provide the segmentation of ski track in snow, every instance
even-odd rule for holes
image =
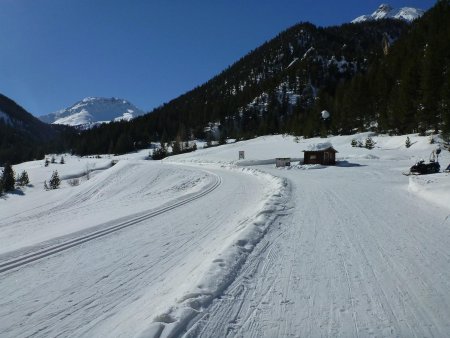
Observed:
[[[229,285],[255,244],[264,234],[277,205],[266,202],[272,198],[276,200],[280,195],[274,194],[274,187],[281,186],[282,180],[247,169],[232,170],[217,168],[208,168],[206,176],[219,175],[224,183],[203,197],[149,219],[145,219],[123,231],[118,231],[96,240],[84,243],[13,270],[3,272],[0,277],[0,336],[28,337],[73,336],[115,336],[126,337],[151,333],[156,329],[159,336],[171,336],[184,329],[188,319],[207,305]],[[205,176],[205,170],[169,165],[144,162],[125,165],[126,171],[114,166],[99,179],[54,207],[46,203],[40,208],[27,211],[26,216],[19,215],[20,224],[27,230],[34,210],[38,215],[36,225],[53,217],[61,221],[69,212],[74,213],[84,202],[88,211],[90,205],[103,206],[104,196],[115,196],[108,191],[121,182],[131,188],[126,197],[141,184],[132,181],[141,175],[132,172],[135,167],[158,171],[147,188],[151,192],[158,192],[160,187],[155,183],[160,175],[173,168],[169,175],[175,181],[168,187],[178,192],[201,176]],[[191,180],[175,179],[175,175],[180,171],[189,173]],[[51,207],[46,220],[42,208]],[[114,206],[114,197],[110,201]],[[120,193],[117,198],[122,201]]]
[[[338,136],[329,139],[339,151],[341,167],[295,165],[286,169],[274,169],[272,160],[281,153],[294,158],[321,139],[296,141],[286,136],[270,136],[173,157],[163,161],[142,161],[143,154],[127,154],[113,167],[94,174],[79,186],[44,192],[38,189],[25,190],[25,196],[9,196],[0,204],[0,258],[2,262],[55,245],[129,222],[133,225],[63,251],[0,274],[0,336],[11,337],[128,337],[151,338],[180,337],[368,337],[444,337],[450,335],[450,237],[448,173],[408,178],[400,174],[414,161],[428,155],[432,147],[426,138],[411,136],[414,146],[405,150],[403,137],[378,136],[375,150],[351,148],[350,142],[353,137],[365,138],[368,133],[355,136]],[[33,181],[40,185],[52,169],[31,162],[22,166],[32,169]],[[88,159],[67,158],[75,167],[59,167],[69,175],[89,164]],[[236,161],[237,150],[246,150],[246,161]],[[448,163],[449,153],[442,152],[442,163]],[[153,217],[152,212],[165,210]]]
[[[395,337],[429,336],[444,337],[450,333],[450,254],[448,250],[450,243],[450,229],[441,220],[446,217],[444,211],[406,192],[400,182],[401,178],[389,179],[389,185],[380,185],[380,179],[388,174],[381,165],[372,169],[359,167],[357,176],[353,170],[345,173],[345,168],[303,171],[265,169],[273,174],[285,177],[291,182],[293,211],[280,219],[278,226],[271,229],[249,257],[240,274],[220,299],[215,300],[208,310],[191,323],[185,337],[314,337],[323,336],[364,337],[368,336]]]

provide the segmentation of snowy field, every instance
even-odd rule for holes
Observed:
[[[66,336],[101,337],[225,337],[381,336],[385,337],[450,336],[450,173],[421,176],[403,176],[421,158],[427,160],[438,144],[429,144],[429,138],[410,135],[412,146],[405,148],[405,136],[374,136],[375,149],[351,148],[352,137],[364,141],[368,134],[320,139],[297,140],[289,136],[267,136],[171,157],[161,161],[146,161],[147,151],[115,157],[85,158],[65,156],[65,164],[51,164],[46,168],[43,161],[28,162],[14,167],[16,173],[27,169],[32,186],[0,198],[0,337],[43,337]],[[324,141],[331,142],[337,151],[338,166],[306,166],[294,162],[290,168],[275,168],[275,157],[303,158],[302,150]],[[49,179],[53,170],[57,170],[63,180],[59,190],[43,191],[43,182]],[[441,171],[450,163],[450,153],[444,149],[440,155]],[[68,181],[79,176],[79,186],[69,186]],[[245,160],[238,160],[238,151],[245,151]]]

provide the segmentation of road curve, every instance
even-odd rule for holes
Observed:
[[[209,194],[220,186],[222,182],[221,178],[218,176],[213,174],[214,181],[203,190],[192,195],[187,196],[181,200],[158,208],[136,217],[131,217],[130,219],[94,232],[81,236],[47,248],[43,249],[9,260],[0,263],[0,274],[16,268],[18,268],[32,262],[39,260],[82,244],[102,237],[126,228],[134,225],[174,209],[198,199]]]

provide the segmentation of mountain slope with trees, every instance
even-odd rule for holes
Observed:
[[[204,84],[156,109],[152,113],[134,120],[129,123],[113,123],[82,133],[81,137],[74,140],[73,149],[78,154],[114,152],[121,153],[147,144],[151,141],[197,138],[208,138],[204,129],[212,122],[220,122],[220,137],[248,138],[257,135],[282,132],[311,135],[315,133],[315,119],[310,112],[316,103],[317,92],[325,87],[331,95],[338,84],[366,71],[371,63],[383,56],[383,40],[394,41],[407,29],[407,23],[397,20],[378,21],[324,28],[315,26],[309,23],[301,23],[283,32],[250,53],[220,74]]]
[[[1,94],[0,95],[0,166],[2,166],[7,162],[13,164],[33,159],[43,158],[45,152],[52,150],[56,151],[68,149],[69,145],[63,141],[63,135],[71,132],[69,127],[61,126],[51,126],[40,121],[11,99]]]
[[[354,130],[366,130],[372,126],[377,131],[397,134],[412,133],[417,132],[423,134],[430,129],[435,132],[442,131],[445,137],[450,138],[450,24],[450,0],[438,1],[435,6],[409,28],[407,33],[389,49],[388,55],[374,62],[369,68],[367,74],[356,76],[351,80],[339,85],[333,99],[327,102],[326,108],[334,112],[332,127],[334,133],[348,133]]]

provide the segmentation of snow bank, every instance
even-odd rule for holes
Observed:
[[[210,266],[207,270],[189,290],[164,312],[156,316],[149,328],[142,332],[139,337],[146,338],[173,337],[178,335],[185,330],[192,319],[203,312],[201,311],[209,306],[214,299],[220,296],[223,292],[233,281],[239,272],[246,259],[255,246],[259,242],[279,216],[280,212],[285,210],[288,197],[288,188],[286,180],[274,176],[255,169],[245,168],[238,168],[229,166],[227,169],[258,177],[264,181],[266,187],[265,194],[262,199],[263,203],[259,211],[249,217],[247,221],[240,226],[234,237],[228,238],[224,243],[223,251],[214,259],[210,262]]]
[[[449,209],[450,209],[450,173],[438,173],[438,174],[418,176],[410,176],[409,179],[408,190],[413,193],[433,203]]]

